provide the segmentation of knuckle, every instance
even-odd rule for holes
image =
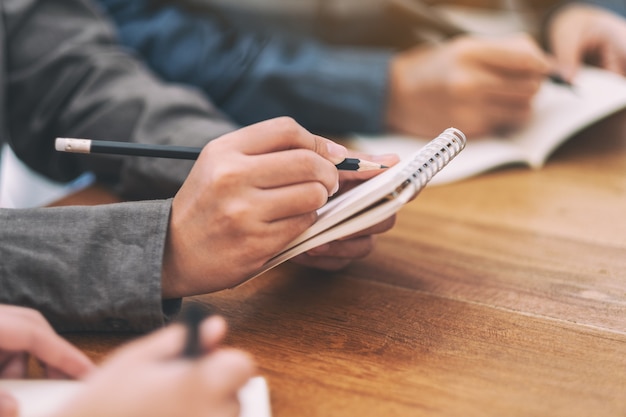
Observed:
[[[318,174],[321,169],[319,162],[320,160],[318,155],[308,150],[302,149],[292,151],[293,155],[292,160],[293,164],[297,165],[299,170],[307,173],[312,172]]]
[[[307,211],[311,211],[316,210],[323,206],[328,200],[328,191],[322,183],[318,182],[313,182],[307,187],[307,191],[303,197],[303,205]]]
[[[222,192],[227,192],[234,189],[241,184],[244,173],[243,169],[237,164],[221,164],[212,168],[209,179],[215,191],[219,193]]]
[[[217,219],[223,226],[230,226],[230,228],[235,230],[243,228],[247,225],[248,221],[254,213],[254,209],[248,201],[237,199],[222,203],[220,214]]]
[[[303,129],[294,119],[288,116],[282,116],[272,120],[272,122],[274,125],[273,127],[284,134],[290,136],[295,136],[301,134]]]

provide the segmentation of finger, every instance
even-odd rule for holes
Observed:
[[[528,105],[539,90],[545,77],[543,75],[539,76],[530,76],[526,77],[518,76],[494,76],[491,79],[485,82],[482,89],[486,101],[496,100],[514,103],[518,105]]]
[[[551,32],[549,41],[554,60],[559,69],[559,73],[568,81],[572,81],[580,66],[583,58],[584,48],[583,36],[585,35],[583,30],[571,30],[563,25],[556,25],[553,31]]]
[[[7,350],[28,352],[48,366],[56,369],[70,377],[82,377],[95,367],[86,355],[57,334],[39,312],[27,309],[22,309],[11,322],[3,324],[6,331],[14,336],[3,341],[3,347]]]
[[[352,263],[353,259],[332,257],[316,256],[312,256],[307,253],[303,253],[291,259],[290,261],[307,267],[328,271],[338,271],[346,267]]]
[[[183,325],[179,323],[175,323],[127,344],[118,349],[111,359],[112,361],[129,363],[138,362],[150,362],[150,361],[171,359],[180,355],[183,349],[185,337],[185,329]]]
[[[317,182],[311,182],[294,185],[261,191],[254,201],[262,221],[269,223],[282,220],[288,218],[309,214],[314,212],[325,204],[328,200],[328,196],[327,189]]]
[[[237,147],[243,152],[252,155],[256,155],[292,149],[307,149],[315,152],[335,164],[341,162],[345,157],[347,152],[346,148],[327,139],[310,133],[288,116],[268,120],[245,127],[223,137],[229,136],[227,140],[236,141]],[[252,136],[256,140],[248,140]]]
[[[8,393],[0,390],[0,417],[18,417],[19,411],[17,400],[12,396]]]
[[[331,256],[335,258],[354,259],[358,259],[366,257],[372,250],[374,246],[374,239],[372,235],[356,237],[350,239],[330,242],[322,246],[313,249],[307,252],[311,256]]]
[[[0,365],[0,377],[5,378],[9,378],[18,379],[23,378],[27,375],[27,370],[28,354],[24,352],[18,352],[13,354],[12,354],[3,361]]]
[[[237,393],[248,381],[256,372],[256,366],[250,355],[242,351],[231,349],[220,349],[201,359],[197,365],[205,382],[216,391],[225,395],[232,395]]]
[[[220,343],[221,343],[225,336],[227,331],[227,324],[223,317],[219,316],[213,316],[204,320],[201,324],[200,331],[203,350],[208,352],[216,347]]]
[[[338,181],[338,172],[336,167],[327,160],[320,157],[309,150],[297,149],[255,156],[249,165],[249,169],[255,174],[251,182],[254,186],[265,189],[316,181],[321,183],[327,190],[327,195],[331,195],[336,192]]]
[[[65,340],[60,337],[50,329],[50,332],[35,332],[34,346],[31,351],[32,355],[45,364],[47,368],[54,369],[53,373],[58,375],[59,373],[74,378],[80,378],[84,376],[96,367],[93,363],[85,354]]]
[[[265,235],[272,237],[271,241],[268,240],[267,244],[272,246],[266,246],[266,248],[270,253],[273,247],[274,252],[282,251],[286,245],[314,224],[317,218],[316,212],[311,212],[311,213],[285,218],[268,224],[266,228],[267,229]]]
[[[509,72],[524,74],[544,74],[548,72],[550,68],[549,60],[536,43],[527,35],[522,34],[504,38],[491,38],[483,41],[484,43],[478,45],[477,51],[473,56],[477,63]]]

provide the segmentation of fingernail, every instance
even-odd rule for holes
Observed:
[[[340,186],[338,180],[336,184],[335,185],[335,186],[331,192],[329,196],[331,196],[335,195],[338,191]]]
[[[346,158],[347,154],[347,149],[343,146],[331,141],[327,142],[327,152],[328,150],[330,160],[335,164],[342,162]]]

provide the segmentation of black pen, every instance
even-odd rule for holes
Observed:
[[[558,73],[553,72],[553,73],[548,74],[548,79],[552,82],[557,85],[561,85],[569,88],[573,90],[574,86],[571,82],[568,81],[564,78]]]
[[[210,315],[210,312],[199,304],[195,303],[191,303],[184,308],[182,314],[182,320],[186,328],[186,340],[182,355],[184,358],[196,358],[202,355],[203,351],[200,339],[200,333],[199,328],[204,319]]]
[[[55,142],[55,148],[57,151],[88,154],[93,153],[166,158],[196,160],[203,148],[169,145],[143,144],[126,142],[110,141],[70,138],[57,138]],[[338,170],[365,171],[388,168],[387,166],[372,162],[353,158],[347,158],[336,166]]]

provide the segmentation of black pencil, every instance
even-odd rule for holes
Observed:
[[[88,154],[93,153],[166,158],[193,160],[197,159],[202,149],[198,147],[188,147],[184,146],[143,144],[136,143],[70,138],[57,138],[55,142],[55,148],[57,151]],[[387,166],[372,162],[353,158],[347,158],[336,166],[338,170],[364,171],[387,168]]]

